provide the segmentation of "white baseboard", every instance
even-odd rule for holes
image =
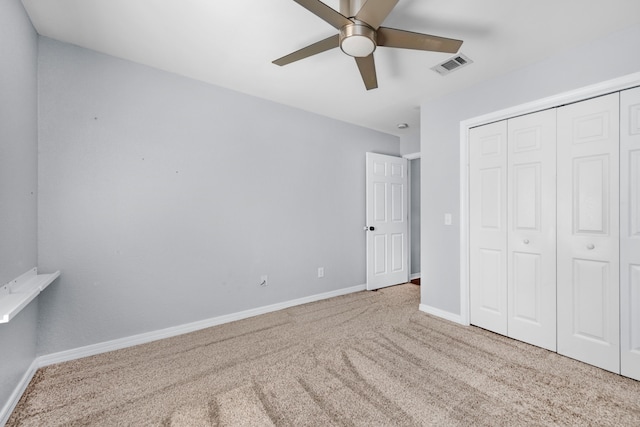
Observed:
[[[446,311],[424,304],[419,304],[419,310],[426,313],[463,325],[468,326],[468,323],[465,323],[460,315],[456,314]]]
[[[146,343],[187,333],[226,323],[276,311],[299,305],[348,294],[366,290],[366,284],[350,287],[261,307],[168,328],[118,339],[37,357],[25,373],[11,395],[8,401],[0,410],[0,426],[4,426],[38,368],[54,364],[73,360],[98,354]]]
[[[7,422],[10,416],[30,382],[39,367],[36,359],[31,364],[10,396],[7,402],[0,410],[0,426],[4,426]]]
[[[183,334],[251,317],[276,311],[291,307],[347,294],[366,290],[366,284],[350,287],[275,304],[203,320],[168,328],[109,341],[68,350],[38,357],[36,360],[38,368],[107,352],[142,344]]]
[[[410,280],[418,279],[422,276],[421,275],[420,273],[414,273],[416,274],[411,274],[410,276]]]

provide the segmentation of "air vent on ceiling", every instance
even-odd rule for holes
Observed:
[[[431,68],[434,71],[443,76],[448,74],[453,71],[463,67],[474,62],[465,55],[460,53],[437,65]]]

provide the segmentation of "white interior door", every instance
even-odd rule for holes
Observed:
[[[556,351],[556,214],[556,109],[551,109],[508,120],[508,230],[507,234],[508,250],[508,336],[535,345]]]
[[[620,372],[619,310],[619,96],[617,93],[558,108],[558,150],[557,154],[558,170],[558,214],[557,221],[558,241],[557,254],[558,352],[565,355],[614,372]]]
[[[621,374],[640,381],[640,87],[621,92],[620,159],[620,221],[620,293],[621,302],[620,306],[621,332]]]
[[[372,153],[366,153],[366,199],[367,261],[367,289],[372,290],[387,286],[408,282],[409,278],[408,267],[408,194],[407,159]]]
[[[503,121],[471,129],[469,137],[470,215],[469,222],[470,238],[470,320],[472,324],[507,336],[507,163],[507,121]]]

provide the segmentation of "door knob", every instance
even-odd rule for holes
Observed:
[[[592,250],[595,248],[595,245],[591,243],[587,245],[587,249]]]
[[[368,229],[370,230],[368,231],[374,231],[375,229],[375,227],[374,226],[370,226]]]
[[[525,244],[529,244],[529,240],[528,239],[524,239],[523,242]]]

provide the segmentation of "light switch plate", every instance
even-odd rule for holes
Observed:
[[[445,213],[444,216],[444,224],[447,225],[452,225],[452,214],[450,213]]]

